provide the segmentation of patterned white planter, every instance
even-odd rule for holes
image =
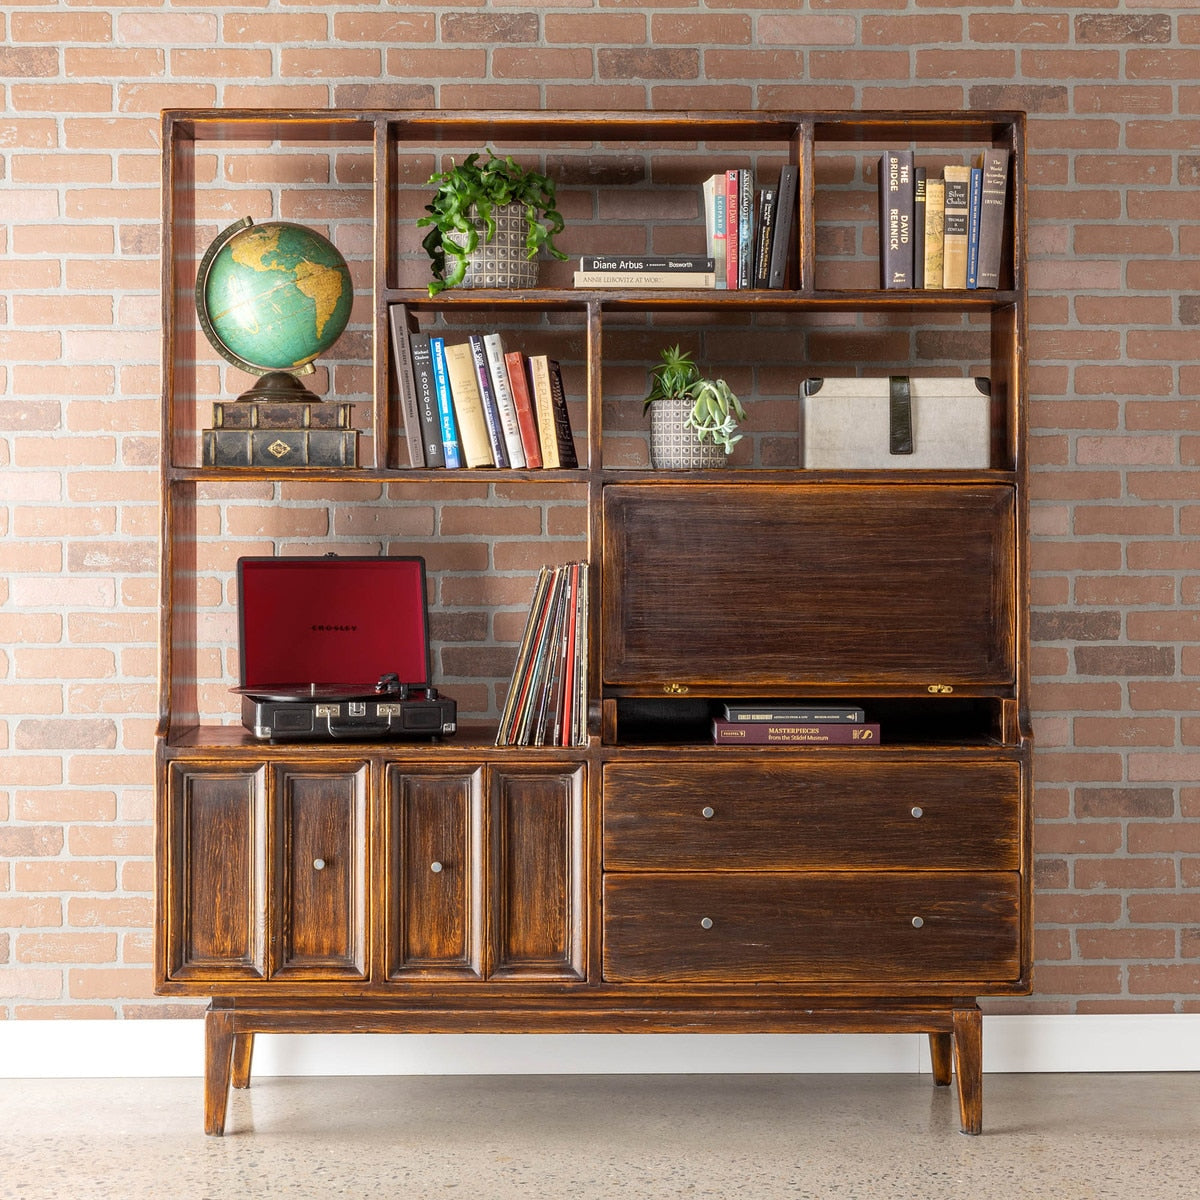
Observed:
[[[689,398],[673,398],[655,400],[650,409],[651,424],[650,441],[651,462],[655,469],[708,469],[726,467],[727,456],[723,447],[711,441],[700,442],[694,430],[683,424],[694,403]]]

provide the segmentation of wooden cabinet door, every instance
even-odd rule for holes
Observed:
[[[264,766],[173,762],[168,766],[165,877],[161,884],[160,908],[165,920],[165,975],[171,981],[196,981],[226,984],[264,979],[267,973],[265,927],[267,863],[267,776]]]
[[[905,685],[1012,686],[1016,660],[1015,577],[1016,501],[1012,487],[904,485],[850,486],[693,485],[658,484],[606,486],[603,501],[605,586],[602,599],[603,675],[606,685],[640,687],[683,684],[715,695],[728,688],[752,688],[760,694],[795,685]]]
[[[584,941],[584,766],[542,767],[502,767],[492,770],[489,799],[490,843],[489,871],[491,976],[580,980],[585,976]]]
[[[366,805],[369,773],[366,762],[275,766],[274,770],[277,859],[275,903],[272,914],[272,936],[277,948],[274,976],[317,979],[362,979],[366,977]]]
[[[384,839],[387,847],[385,889],[387,978],[413,977],[481,979],[483,972],[483,768],[462,770],[417,768],[395,763],[386,770]]]

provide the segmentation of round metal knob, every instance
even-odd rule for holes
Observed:
[[[435,861],[431,864],[430,871],[436,874],[443,872],[443,865],[440,861]]]
[[[702,810],[702,816],[706,819],[710,819],[715,815],[714,810],[711,806],[705,806]]]
[[[714,923],[712,919],[708,917],[701,918],[700,924],[703,929],[708,930],[712,928]]]
[[[911,815],[915,818],[920,819],[923,815],[923,809],[919,806],[914,806],[911,810]]]
[[[326,868],[326,861],[320,857],[313,860],[313,869],[320,872]]]
[[[923,927],[924,923],[923,917],[916,916],[912,918],[911,923],[913,927],[919,929]]]

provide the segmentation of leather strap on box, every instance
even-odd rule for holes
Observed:
[[[914,453],[911,399],[908,377],[891,376],[889,382],[889,452],[894,455]]]

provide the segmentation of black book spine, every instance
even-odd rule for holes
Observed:
[[[789,260],[795,223],[795,217],[799,172],[798,165],[788,164],[781,169],[773,228],[770,270],[768,286],[774,289],[781,289],[787,284]]]
[[[425,466],[430,467],[445,467],[441,430],[441,424],[435,387],[429,334],[419,333],[411,334],[410,341],[419,417],[423,441]]]

